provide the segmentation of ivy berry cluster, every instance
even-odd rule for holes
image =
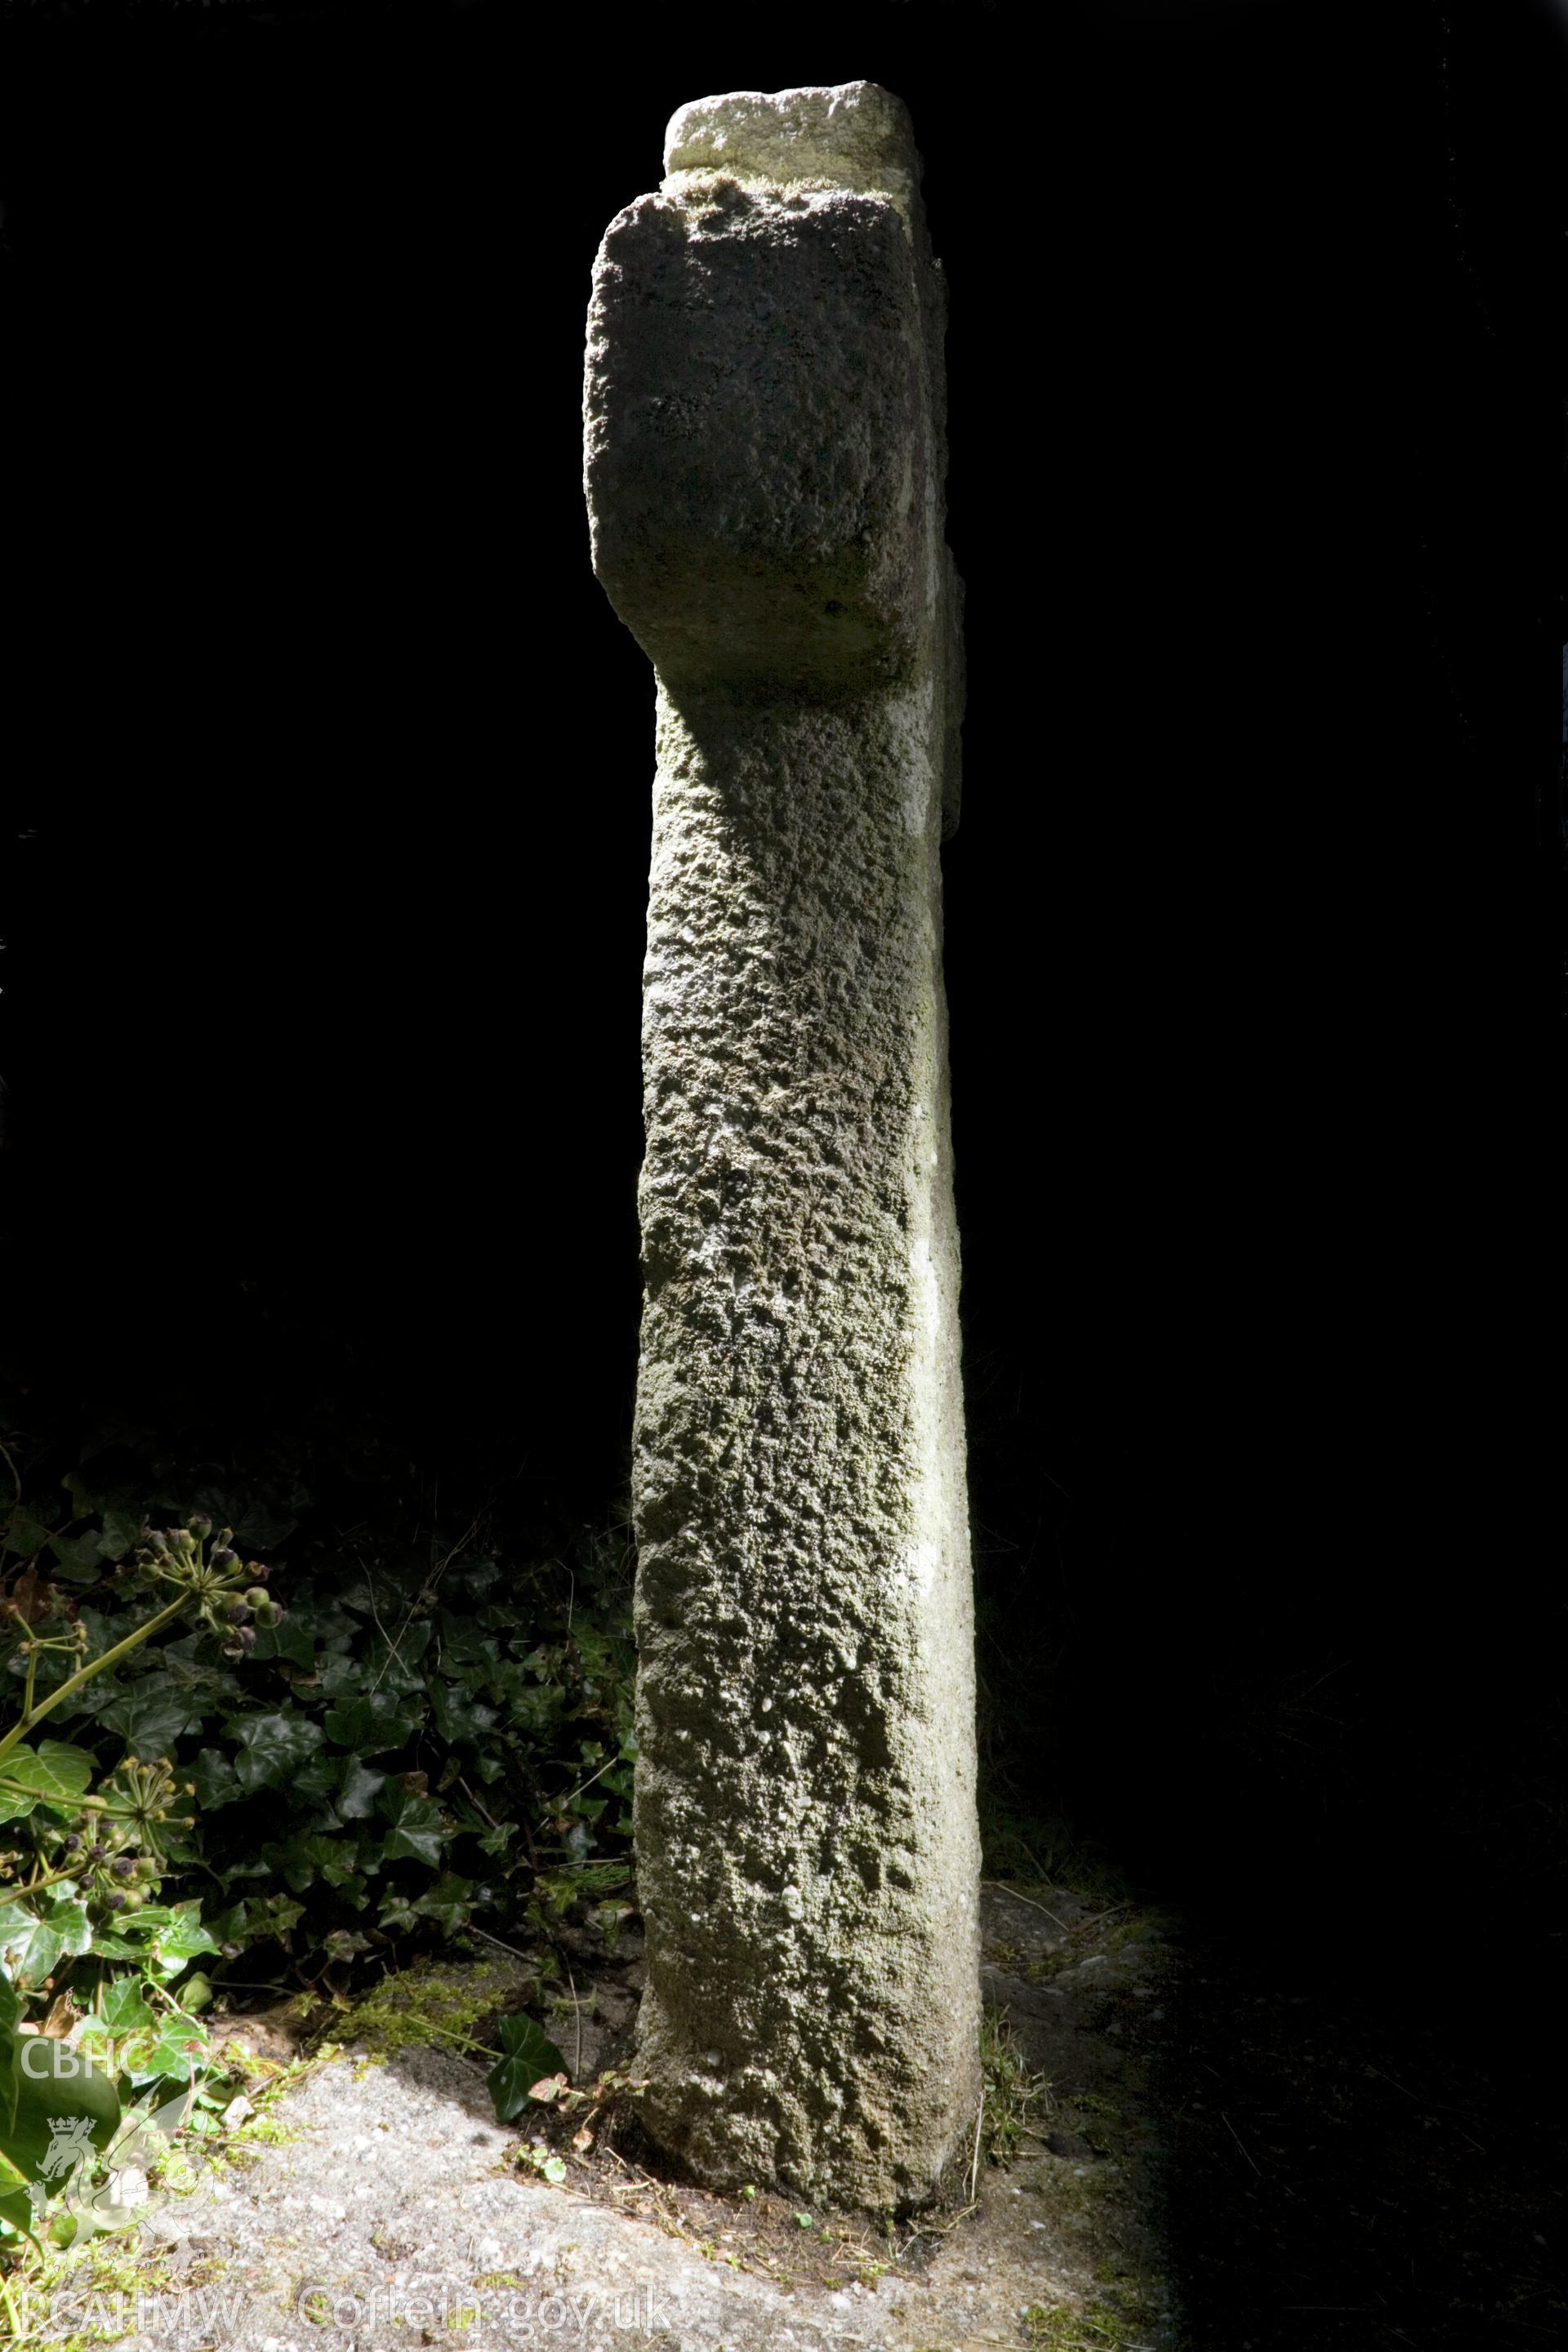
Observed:
[[[272,1628],[281,1622],[284,1612],[265,1588],[269,1569],[260,1562],[245,1563],[232,1546],[232,1528],[219,1528],[214,1540],[211,1518],[197,1513],[183,1527],[166,1530],[149,1528],[134,1557],[137,1574],[148,1585],[172,1584],[197,1603],[197,1614],[222,1641],[224,1655],[232,1660],[241,1658],[255,1645],[257,1628]]]
[[[56,1870],[68,1869],[89,1897],[89,1909],[100,1918],[140,1910],[169,1865],[165,1843],[169,1834],[194,1827],[194,1815],[177,1815],[174,1809],[182,1799],[195,1796],[194,1783],[178,1784],[171,1760],[165,1757],[147,1765],[130,1756],[119,1766],[99,1793],[83,1799],[74,1824],[54,1833],[57,1851],[52,1859]]]

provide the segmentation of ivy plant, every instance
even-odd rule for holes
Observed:
[[[73,1474],[69,1514],[17,1503],[0,1545],[0,1663],[14,1696],[0,1750],[0,2151],[20,2132],[21,2105],[3,2106],[32,2027],[79,2055],[83,2075],[132,2097],[194,2077],[204,2050],[200,2014],[240,1967],[239,1990],[281,1978],[338,1992],[355,1972],[473,1927],[548,1944],[590,1916],[611,1941],[636,1906],[630,1852],[633,1652],[624,1598],[601,1549],[576,1564],[562,1611],[539,1574],[451,1551],[436,1565],[355,1558],[297,1580],[240,1557],[229,1528],[199,1508],[155,1528],[134,1496],[96,1493]],[[20,2187],[0,2168],[0,2222],[31,2227],[51,2150],[21,2136]],[[106,2111],[78,2137],[100,2167],[115,2122]],[[506,2064],[496,2100],[515,2109],[521,2065]],[[510,2062],[533,2047],[519,2021],[498,2055]]]
[[[172,2078],[189,2085],[205,2057],[201,1979],[176,1992],[197,1956],[219,1948],[193,1900],[168,1906],[158,1900],[176,1848],[195,1827],[193,1782],[182,1782],[169,1755],[145,1763],[128,1748],[107,1770],[95,1747],[41,1734],[43,1724],[81,1715],[120,1670],[182,1620],[193,1618],[235,1654],[282,1619],[256,1562],[246,1568],[225,1529],[199,1515],[172,1533],[139,1527],[131,1560],[141,1596],[109,1639],[95,1639],[92,1624],[31,1567],[14,1579],[0,1608],[16,1702],[14,1718],[0,1730],[0,2221],[31,2237],[47,2207],[111,2147],[121,2122],[121,2083],[135,2092]],[[100,1962],[86,2017],[56,1981],[79,1961]],[[128,1555],[131,1529],[105,1529],[110,1548]],[[79,1567],[80,1545],[72,1538],[67,1559]],[[18,1550],[15,1516],[7,1548]]]

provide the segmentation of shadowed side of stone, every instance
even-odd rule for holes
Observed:
[[[918,205],[919,164],[903,107],[865,84],[703,100],[674,119],[665,186],[611,222],[595,268],[585,380],[585,476],[597,574],[658,671],[658,753],[644,1012],[643,1329],[634,1448],[639,1663],[637,1836],[648,1960],[638,2040],[649,2129],[710,2186],[766,2181],[881,2208],[920,2202],[968,2146],[979,2096],[973,1642],[941,938],[940,839],[953,812],[960,674],[954,574],[942,538],[942,288]]]

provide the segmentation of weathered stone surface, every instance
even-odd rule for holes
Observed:
[[[610,223],[595,266],[585,381],[585,476],[597,574],[658,672],[653,850],[645,990],[644,1318],[635,1437],[640,1747],[635,1811],[648,1972],[638,2032],[650,2129],[710,2186],[768,2181],[875,2206],[918,2203],[968,2151],[979,2097],[973,1643],[941,943],[940,839],[955,814],[960,678],[958,585],[943,540],[942,288],[918,204],[919,164],[904,108],[872,84],[702,100],[671,123],[665,184]]]

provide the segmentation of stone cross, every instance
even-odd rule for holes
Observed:
[[[585,372],[585,481],[596,574],[657,671],[657,765],[643,1024],[646,1153],[639,1194],[645,1291],[634,1442],[638,1677],[635,1832],[647,1957],[638,2063],[652,2136],[707,2185],[773,2184],[821,2199],[908,2210],[968,2171],[980,2097],[973,1650],[942,946],[941,842],[957,819],[961,589],[944,538],[944,279],[928,244],[910,121],[900,100],[865,82],[700,99],[670,121],[662,184],[610,222],[595,266]]]

